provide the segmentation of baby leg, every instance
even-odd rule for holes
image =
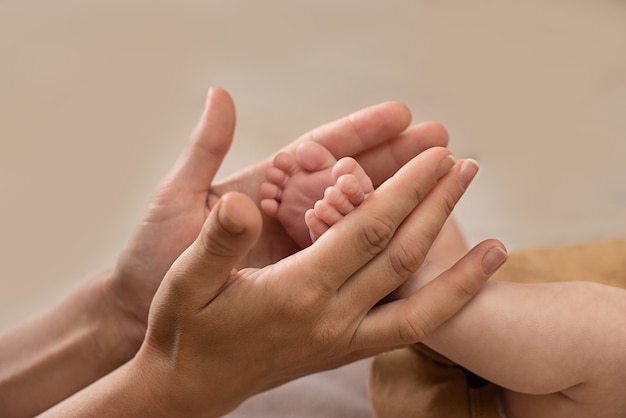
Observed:
[[[425,344],[466,368],[504,388],[504,405],[509,417],[620,417],[626,407],[626,400],[621,393],[626,381],[626,314],[626,292],[620,289],[588,282],[573,282],[526,284],[489,281],[475,298],[460,312],[426,338]]]

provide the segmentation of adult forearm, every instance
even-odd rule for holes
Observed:
[[[150,357],[149,364],[144,363],[140,353],[138,356],[92,384],[42,414],[41,418],[87,417],[114,418],[122,416],[127,417],[187,417],[192,418],[196,417],[209,418],[222,416],[236,407],[245,397],[235,389],[236,397],[228,396],[228,391],[223,392],[224,387],[238,388],[239,385],[212,378],[198,386],[197,393],[190,395],[189,384],[182,375],[180,381],[171,378],[165,379],[159,378],[159,362]],[[248,383],[243,379],[242,384]],[[237,380],[236,376],[230,378]]]
[[[129,363],[127,363],[106,376],[43,413],[42,417],[50,418],[55,417],[80,416],[115,417],[123,416],[130,417],[148,416],[153,417],[168,416],[167,410],[159,404],[160,396],[151,396],[148,385],[137,384],[142,378],[137,379]]]
[[[133,321],[129,321],[111,293],[108,285],[112,273],[107,271],[94,278],[57,305],[17,325],[0,336],[0,411],[4,417],[32,416],[50,407],[113,370],[131,358],[137,350],[143,338],[142,329]]]

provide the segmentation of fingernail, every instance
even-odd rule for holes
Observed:
[[[465,159],[462,164],[459,175],[460,181],[463,188],[466,189],[472,181],[477,173],[479,169],[479,164],[475,160],[471,159]]]
[[[438,180],[441,177],[445,174],[452,168],[456,161],[454,157],[451,155],[449,155],[443,159],[439,164],[436,170],[436,176]]]
[[[235,234],[239,234],[244,232],[245,228],[242,224],[235,220],[232,216],[228,211],[226,207],[225,201],[221,200],[218,215],[219,220],[221,225],[230,233]]]
[[[487,252],[483,258],[481,264],[482,269],[485,275],[490,275],[494,273],[507,259],[508,255],[506,251],[499,247],[494,247]]]

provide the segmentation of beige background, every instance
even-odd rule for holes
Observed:
[[[57,299],[99,270],[111,265],[143,210],[153,188],[177,156],[200,111],[207,87],[218,84],[231,92],[239,109],[236,141],[222,175],[263,157],[308,129],[362,107],[387,99],[403,100],[413,109],[415,121],[434,118],[448,126],[456,156],[474,156],[481,164],[481,172],[456,213],[472,243],[487,237],[499,237],[511,248],[529,245],[547,245],[626,234],[626,49],[626,2],[614,0],[482,1],[441,0],[343,1],[200,1],[5,0],[0,3],[0,287],[0,330]]]

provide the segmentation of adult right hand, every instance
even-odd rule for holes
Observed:
[[[168,272],[152,303],[146,339],[137,356],[125,366],[54,410],[59,414],[78,409],[100,416],[114,416],[119,413],[158,416],[218,416],[233,409],[250,396],[307,374],[336,367],[395,347],[418,342],[463,307],[504,260],[503,245],[496,241],[486,241],[474,248],[453,267],[411,296],[383,305],[377,305],[383,297],[401,284],[421,265],[430,246],[456,203],[475,174],[478,166],[469,161],[453,163],[446,148],[433,148],[414,158],[378,189],[358,208],[335,225],[310,247],[265,268],[235,270],[234,266],[256,243],[262,227],[259,211],[252,200],[239,192],[224,195],[209,216],[198,239],[185,251]]]
[[[120,257],[104,292],[110,304],[129,314],[121,327],[133,328],[123,334],[134,336],[125,342],[129,347],[128,352],[134,354],[143,340],[150,303],[165,274],[172,264],[197,237],[208,215],[222,195],[234,191],[244,193],[258,204],[261,200],[260,191],[267,169],[272,163],[272,156],[215,184],[214,178],[232,142],[235,124],[235,107],[230,95],[222,89],[212,88],[208,96],[205,109],[189,141],[174,167],[158,188],[149,206],[149,210]],[[411,114],[406,105],[395,102],[387,102],[366,108],[312,130],[285,147],[282,151],[292,152],[303,141],[315,141],[327,148],[337,159],[347,155],[356,157],[376,184],[380,184],[412,157],[433,146],[446,146],[448,139],[445,129],[437,123],[426,123],[410,126]],[[291,254],[300,249],[276,219],[263,215],[263,230],[258,242],[240,261],[240,266],[264,267]]]

